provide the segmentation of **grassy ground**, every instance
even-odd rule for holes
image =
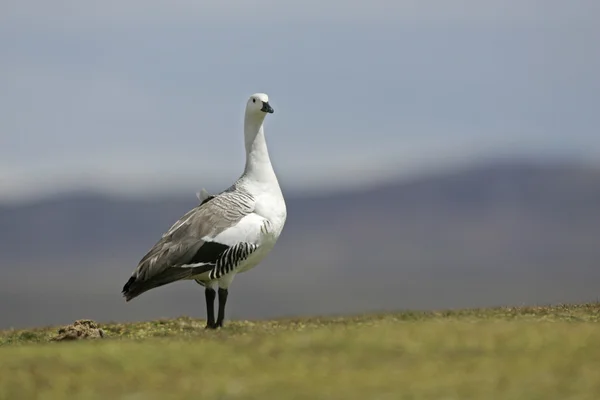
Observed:
[[[265,321],[228,321],[225,328],[216,332],[203,330],[204,321],[185,318],[130,324],[101,324],[106,334],[105,339],[68,342],[48,342],[58,327],[21,331],[0,331],[0,399],[63,399],[67,398],[86,399],[180,399],[505,399],[600,399],[600,303],[568,306],[523,308],[503,308],[434,313],[409,312],[339,318],[313,318]]]

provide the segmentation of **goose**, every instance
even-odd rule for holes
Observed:
[[[215,329],[223,327],[229,287],[237,274],[254,268],[268,255],[275,245],[283,229],[287,215],[286,204],[269,156],[263,123],[267,115],[274,112],[266,93],[255,93],[247,100],[244,118],[244,133],[246,160],[243,173],[229,188],[213,196],[204,189],[197,195],[200,203],[186,213],[170,227],[140,261],[123,287],[122,294],[127,302],[147,291],[179,280],[192,280],[204,287],[206,306],[206,329]],[[218,294],[218,312],[215,320],[214,304]]]

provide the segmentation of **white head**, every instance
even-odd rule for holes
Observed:
[[[249,97],[246,107],[246,115],[260,116],[261,118],[265,117],[267,113],[273,113],[274,111],[269,102],[268,95],[264,93],[255,93]]]

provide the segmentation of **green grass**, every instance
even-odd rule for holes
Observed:
[[[0,331],[0,399],[104,399],[108,398],[129,399],[522,399],[600,399],[600,303],[569,306],[480,309],[433,313],[405,312],[336,318],[311,318],[262,321],[226,321],[226,327],[218,331],[204,331],[204,321],[185,318],[129,324],[100,324],[106,334],[105,339],[70,342],[49,342],[59,327],[17,331]]]

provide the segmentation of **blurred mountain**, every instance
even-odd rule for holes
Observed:
[[[326,196],[288,196],[288,221],[278,245],[264,263],[249,273],[239,275],[232,285],[229,318],[253,318],[295,314],[318,314],[406,308],[424,309],[567,302],[596,300],[600,278],[600,170],[580,165],[524,162],[497,162],[380,186]],[[193,194],[170,198],[118,199],[91,193],[71,193],[43,201],[0,206],[0,327],[64,323],[80,317],[101,320],[133,320],[182,315],[204,316],[204,297],[201,287],[192,282],[178,282],[149,292],[126,304],[119,292],[138,261],[168,227],[198,201]]]

